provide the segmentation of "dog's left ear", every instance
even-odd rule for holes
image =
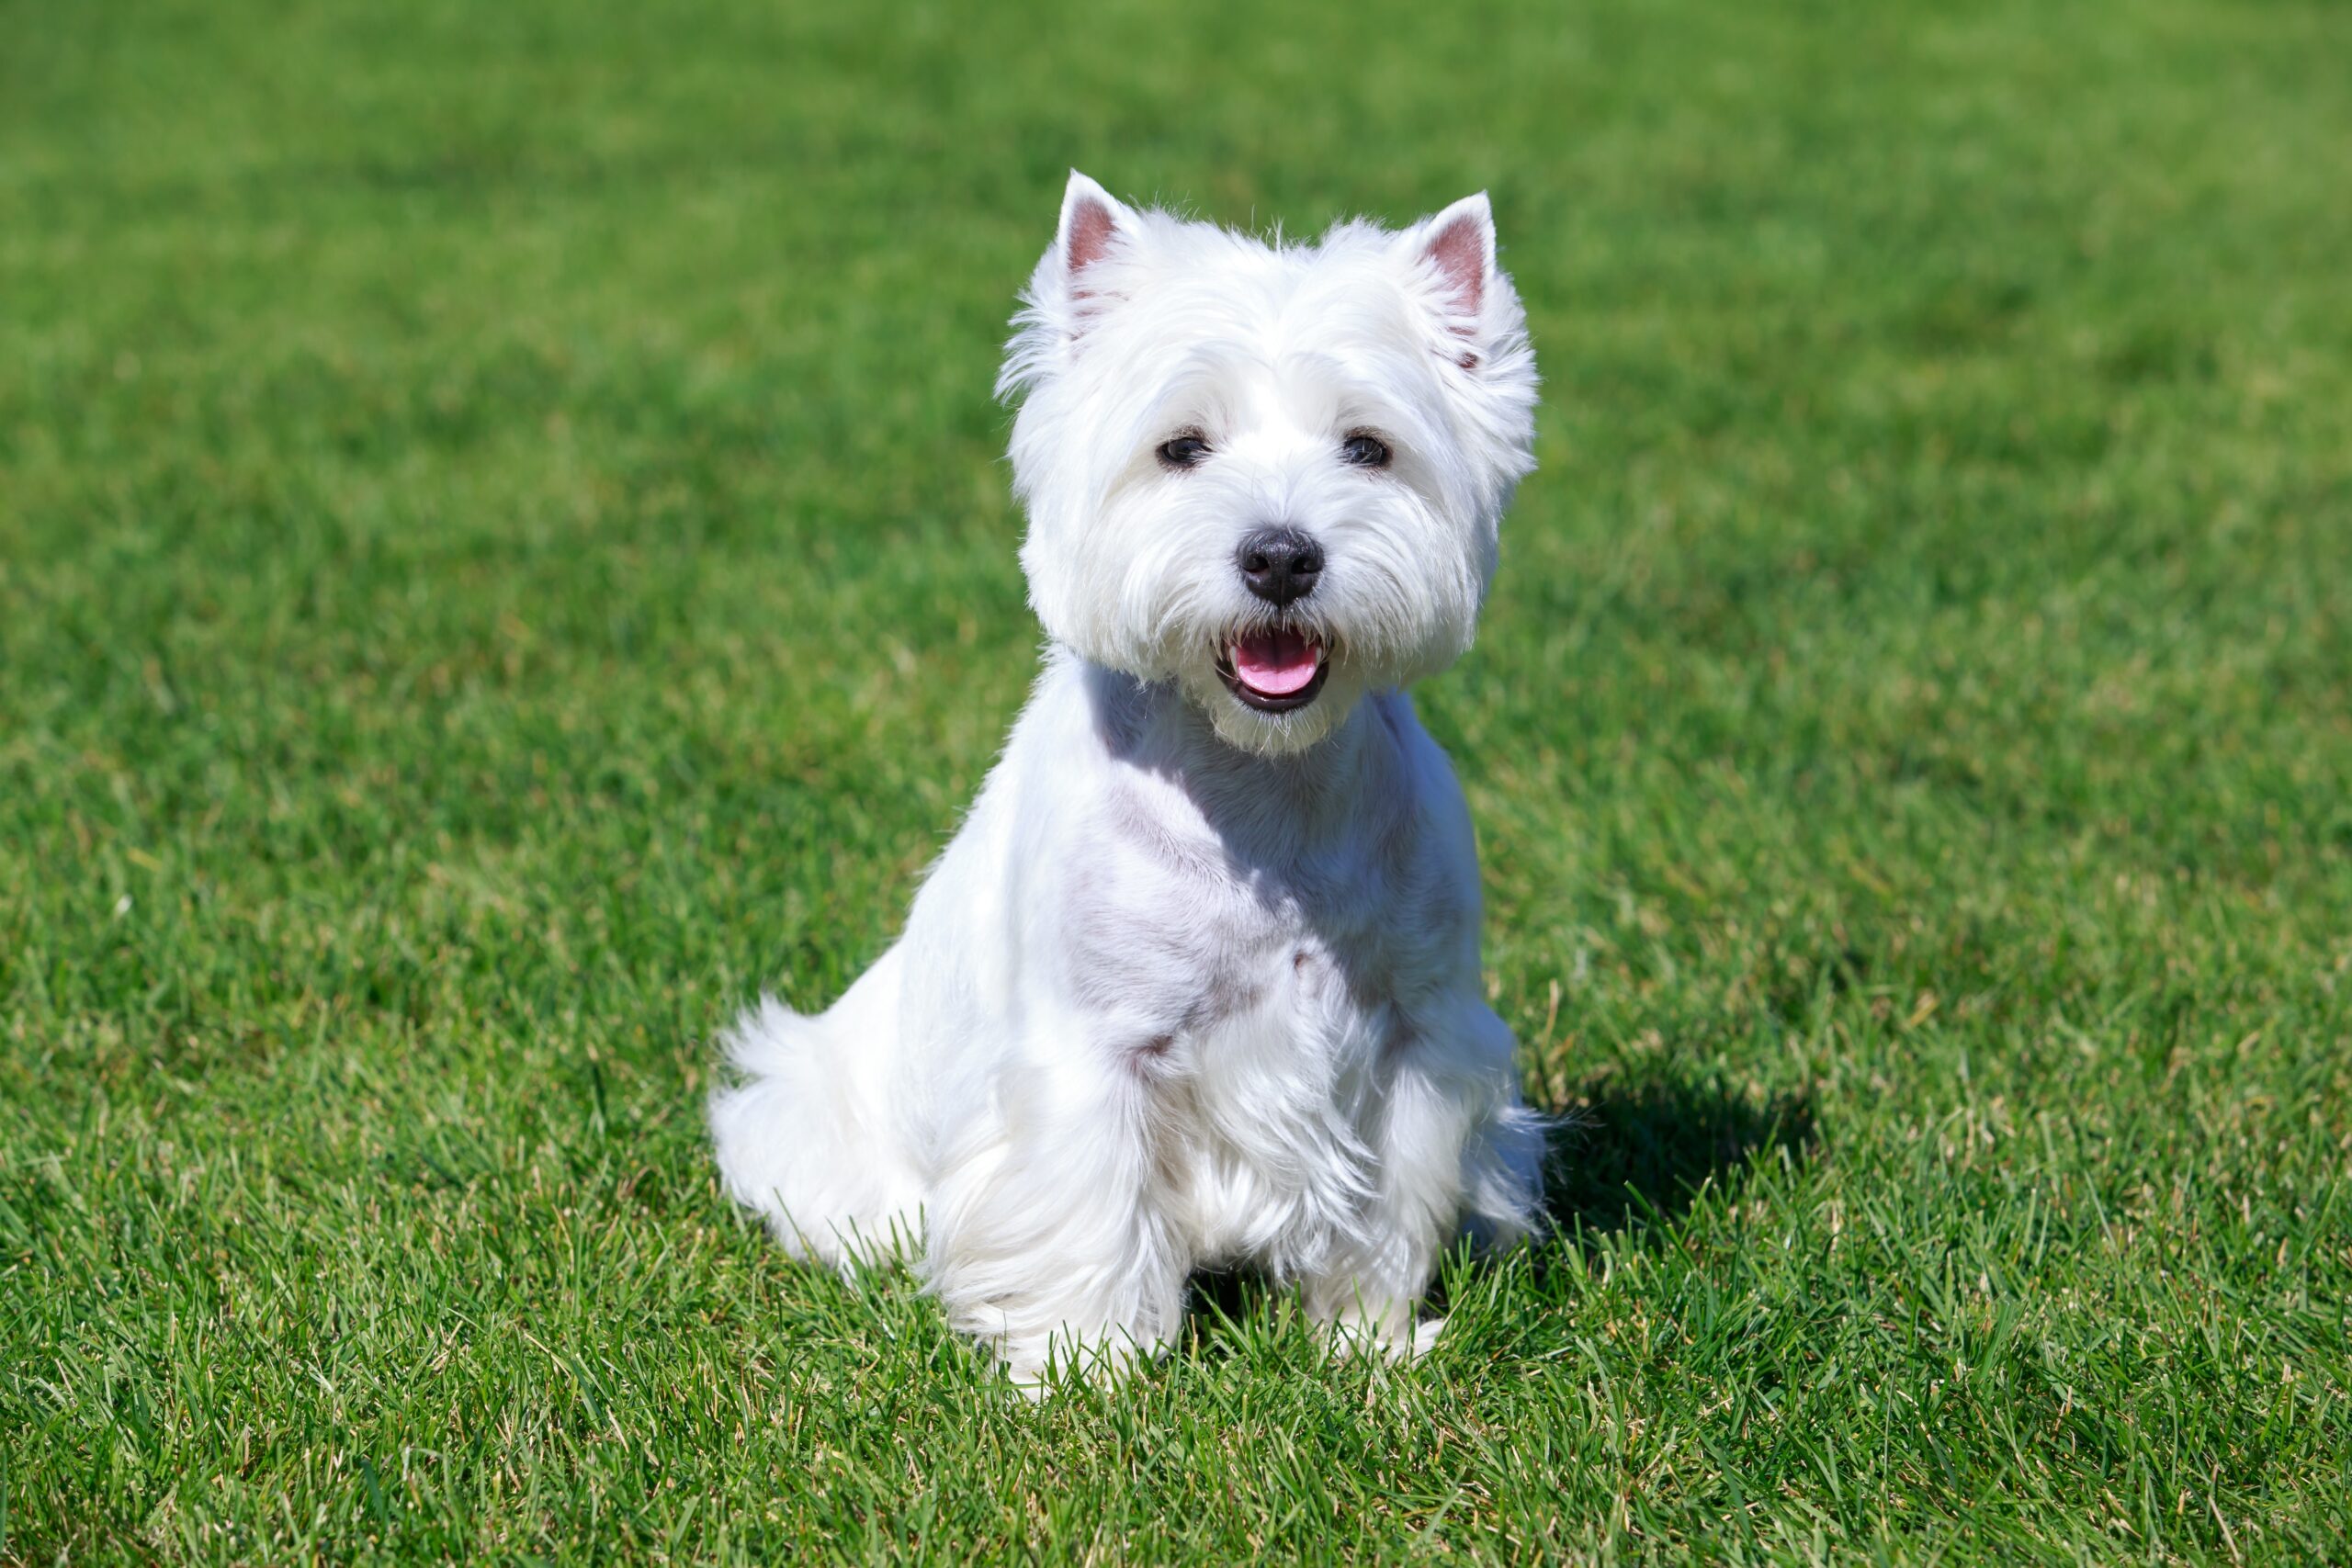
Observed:
[[[1490,303],[1498,291],[1495,231],[1488,196],[1483,191],[1455,202],[1401,233],[1397,248],[1427,292],[1428,302],[1447,331],[1464,342],[1458,362],[1464,369],[1476,367]]]

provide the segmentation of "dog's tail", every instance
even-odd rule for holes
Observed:
[[[820,1017],[802,1016],[768,997],[739,1019],[722,1042],[734,1073],[709,1099],[708,1116],[722,1180],[730,1198],[763,1216],[778,1240],[796,1257],[836,1267],[882,1259],[911,1247],[919,1235],[920,1186],[904,1150],[904,1134],[890,1118],[888,1086],[897,1056],[898,955],[895,947]]]

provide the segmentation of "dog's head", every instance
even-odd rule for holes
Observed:
[[[1011,446],[1016,487],[1030,513],[1022,556],[1034,605],[1049,635],[1092,660],[1148,681],[1177,682],[1232,744],[1264,752],[1298,750],[1329,734],[1366,691],[1397,686],[1447,666],[1468,647],[1496,559],[1498,522],[1518,480],[1531,469],[1536,378],[1519,299],[1497,261],[1487,199],[1475,195],[1398,233],[1360,221],[1339,224],[1313,244],[1270,243],[1116,201],[1085,175],[1072,173],[1056,237],[1030,282],[999,391],[1023,399]]]

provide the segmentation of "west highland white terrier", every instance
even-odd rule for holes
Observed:
[[[1403,691],[1466,649],[1497,559],[1498,520],[1532,461],[1535,368],[1483,193],[1397,232],[1345,221],[1311,244],[1272,243],[1120,202],[1074,171],[1053,243],[1031,278],[998,388],[1021,402],[1011,442],[1014,485],[1029,516],[1021,558],[1048,646],[1035,690],[968,817],[918,892],[903,935],[828,1011],[812,1019],[764,999],[727,1038],[741,1079],[715,1094],[709,1113],[725,1186],[797,1257],[836,1266],[913,1254],[955,1327],[984,1341],[1032,1392],[1057,1358],[1114,1369],[1173,1339],[1195,1268],[1248,1266],[1300,1291],[1306,1311],[1352,1346],[1408,1356],[1435,1337],[1414,1314],[1440,1257],[1464,1233],[1504,1242],[1526,1231],[1537,1205],[1541,1123],[1519,1100],[1511,1033],[1483,997],[1474,830],[1451,766]]]

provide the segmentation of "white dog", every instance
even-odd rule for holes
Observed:
[[[1472,196],[1401,233],[1345,222],[1311,245],[1272,243],[1120,203],[1073,172],[1056,238],[1032,278],[999,388],[1023,400],[1011,444],[1015,484],[1031,519],[1021,558],[1049,645],[1036,689],[969,816],[918,893],[903,936],[828,1012],[811,1019],[763,1000],[727,1042],[743,1081],[715,1095],[710,1116],[725,1185],[797,1256],[840,1266],[913,1249],[954,1325],[982,1339],[1031,1388],[1056,1356],[1118,1366],[1177,1333],[1193,1269],[1243,1264],[1300,1287],[1306,1310],[1358,1344],[1406,1355],[1434,1335],[1413,1318],[1439,1257],[1465,1228],[1494,1241],[1523,1233],[1536,1205],[1541,1126],[1519,1102],[1510,1033],[1482,996],[1474,835],[1458,784],[1402,690],[1467,649],[1497,557],[1498,519],[1532,460],[1534,370],[1514,288],[1497,266],[1487,198]]]

